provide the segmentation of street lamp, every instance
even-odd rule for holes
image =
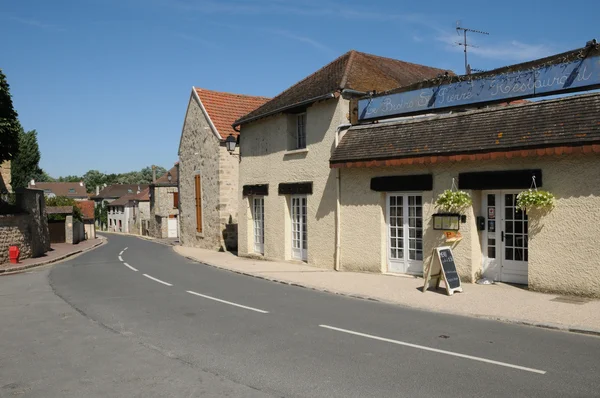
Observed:
[[[172,176],[170,172],[168,172],[167,177],[168,181],[171,182],[172,178]]]
[[[234,152],[237,144],[236,138],[231,134],[230,134],[225,141],[227,151],[231,154]]]

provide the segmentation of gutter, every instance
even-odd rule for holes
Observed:
[[[330,93],[323,95],[319,96],[306,100],[279,108],[260,115],[255,116],[245,119],[241,119],[235,122],[232,126],[234,130],[240,132],[235,128],[241,125],[247,123],[279,113],[291,109],[316,102],[322,100],[328,99],[336,97],[335,93]]]
[[[336,180],[336,200],[335,221],[336,219],[335,232],[336,243],[335,252],[335,260],[334,271],[340,271],[341,255],[341,203],[340,205],[341,189],[340,168],[336,168],[335,170]],[[337,148],[339,141],[339,135],[342,129],[346,129],[350,128],[353,124],[341,124],[336,128],[335,137],[335,148]]]

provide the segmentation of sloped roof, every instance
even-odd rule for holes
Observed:
[[[127,194],[137,194],[138,188],[139,186],[140,191],[148,187],[148,184],[113,184],[106,187],[100,191],[98,195],[93,196],[92,199],[96,198],[99,199],[104,199],[119,198]]]
[[[80,209],[82,213],[83,219],[94,219],[95,217],[94,208],[95,210],[95,205],[94,201],[88,200],[84,200],[86,201],[80,201],[76,202],[76,204]]]
[[[123,206],[127,204],[130,200],[134,200],[134,198],[137,194],[127,194],[107,204],[107,206]]]
[[[435,77],[448,71],[436,68],[378,56],[351,50],[284,91],[260,107],[235,121],[235,125],[241,125],[248,121],[274,112],[280,109],[344,89],[351,89],[361,91],[384,91]]]
[[[178,167],[174,166],[159,178],[156,180],[155,184],[170,184],[177,185],[179,176],[178,173]],[[171,181],[168,180],[168,176],[169,172],[171,175]]]
[[[133,197],[134,200],[141,201],[148,201],[150,200],[149,193],[149,188],[147,188],[143,190],[138,194]]]
[[[47,206],[46,209],[46,213],[49,214],[72,214],[73,212],[73,206]]]
[[[593,152],[600,152],[600,93],[595,93],[501,107],[494,107],[462,113],[441,115],[410,121],[400,121],[351,127],[344,136],[330,159],[332,165],[340,164],[348,166],[353,162],[356,167],[361,162],[365,163],[381,160],[413,159],[420,158],[437,162],[452,156],[457,160],[462,159],[461,155],[519,151],[521,157],[536,153],[541,148],[557,148],[551,152],[570,153],[570,149],[564,150],[560,148],[566,148],[589,146]]]
[[[201,88],[194,88],[211,120],[216,128],[220,136],[225,140],[231,133],[236,137],[239,133],[233,129],[232,125],[235,120],[252,111],[271,99],[265,97],[253,96],[213,91]]]
[[[35,189],[40,189],[46,191],[50,191],[57,196],[71,197],[75,197],[79,198],[88,196],[85,184],[81,185],[83,183],[77,182],[35,182],[35,185],[29,184],[29,187]]]

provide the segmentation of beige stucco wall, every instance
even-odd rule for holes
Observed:
[[[6,161],[0,164],[0,194],[5,190],[8,192],[12,192],[11,181],[11,161]]]
[[[340,98],[323,101],[308,107],[306,114],[307,151],[298,153],[287,153],[289,115],[279,114],[242,126],[240,147],[241,151],[239,199],[240,203],[238,243],[238,251],[240,255],[253,255],[252,213],[250,207],[250,198],[242,197],[242,185],[269,184],[269,195],[265,197],[265,257],[270,259],[285,260],[291,259],[291,235],[289,201],[289,196],[278,196],[278,183],[313,182],[313,194],[307,196],[307,233],[308,247],[307,262],[312,265],[325,268],[333,268],[335,247],[335,206],[336,202],[335,179],[335,171],[330,169],[328,162],[333,149],[336,128],[341,124],[348,123],[348,102]]]
[[[434,174],[433,191],[423,193],[424,228],[424,256],[429,256],[434,247],[443,243],[441,233],[432,229],[430,214],[435,212],[434,202],[437,195],[451,186],[452,178],[458,178],[459,172],[530,169],[538,168],[542,170],[543,188],[553,193],[557,198],[555,208],[544,216],[535,211],[530,213],[529,248],[529,285],[532,289],[582,295],[600,296],[600,258],[597,254],[597,244],[600,232],[600,156],[591,155],[569,155],[533,158],[517,158],[500,160],[452,162],[435,165],[417,165],[369,169],[361,168],[341,170],[341,226],[341,265],[343,270],[357,270],[378,272],[387,271],[387,251],[385,209],[385,194],[369,190],[371,177],[389,175]],[[475,227],[475,216],[481,215],[481,191],[469,191],[473,200],[473,207],[467,210],[467,223],[461,225],[462,240],[454,250],[457,268],[463,281],[472,281],[482,270],[481,233]]]
[[[196,99],[191,95],[182,133],[179,155],[180,212],[179,219],[180,225],[181,243],[186,246],[212,249],[231,248],[232,242],[227,246],[223,235],[231,218],[232,225],[237,224],[237,210],[239,157],[228,153],[224,145],[212,130],[208,120]],[[201,174],[202,195],[203,231],[200,233],[196,231],[195,174]],[[235,234],[233,238],[235,244]]]

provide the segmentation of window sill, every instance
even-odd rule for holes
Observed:
[[[204,239],[205,236],[203,232],[197,232],[196,230],[196,237]]]
[[[286,150],[288,151],[284,152],[284,156],[287,155],[300,154],[304,153],[308,153],[308,148],[301,148],[303,149],[290,150]]]

